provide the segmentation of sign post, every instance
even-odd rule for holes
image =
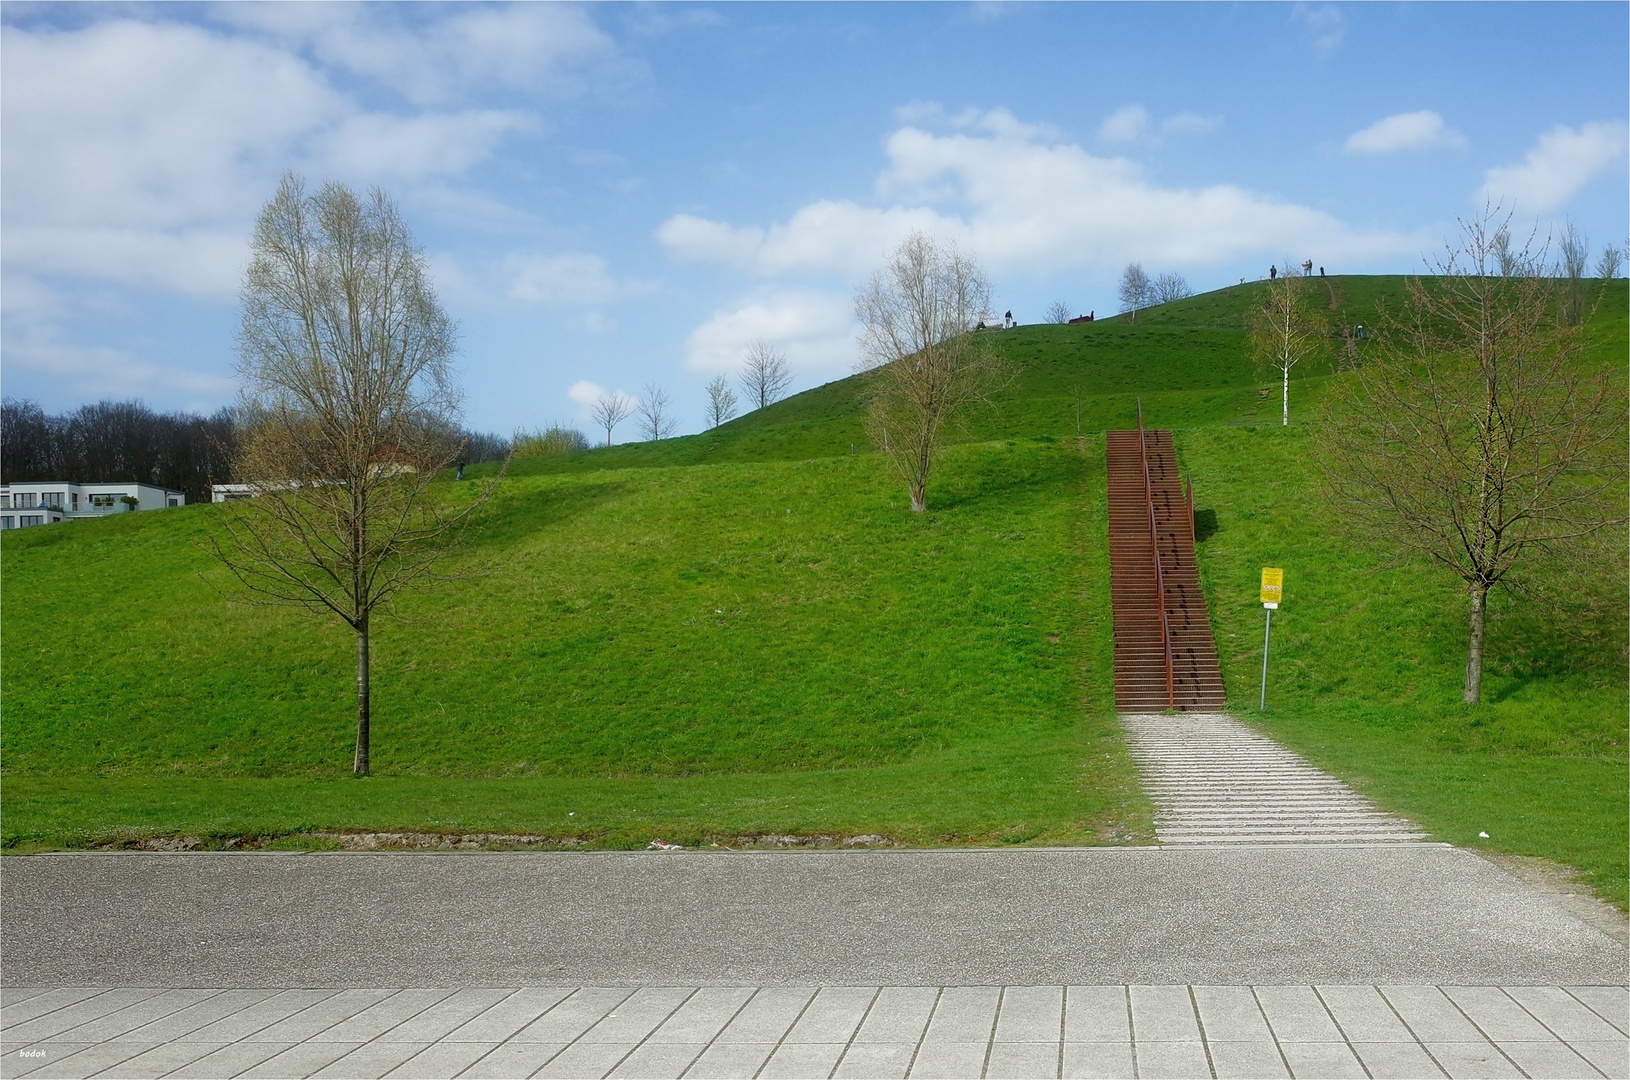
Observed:
[[[1265,630],[1259,711],[1265,710],[1266,691],[1272,611],[1277,609],[1282,598],[1283,572],[1282,568],[1263,568],[1261,581],[1260,598],[1265,610]]]

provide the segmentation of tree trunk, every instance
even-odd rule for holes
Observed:
[[[1282,410],[1282,426],[1288,426],[1288,373],[1289,369],[1288,365],[1283,371]]]
[[[1470,589],[1469,644],[1463,702],[1475,704],[1479,702],[1483,662],[1486,598],[1489,587],[1481,582],[1473,582]]]
[[[360,776],[368,775],[370,770],[370,650],[368,616],[364,615],[356,627],[357,639],[357,730],[353,774]]]
[[[909,487],[912,512],[924,512],[926,508],[925,497],[926,482],[912,482]]]

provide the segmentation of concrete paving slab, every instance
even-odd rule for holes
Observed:
[[[1439,1066],[1456,1080],[1492,1080],[1496,1078],[1521,1077],[1522,1073],[1505,1055],[1485,1041],[1469,1042],[1433,1042],[1424,1044]]]
[[[777,1044],[792,1028],[815,995],[815,987],[785,988],[770,987],[758,989],[747,1003],[718,1036],[715,1043]]]
[[[1297,1042],[1281,1042],[1278,1047],[1294,1077],[1315,1077],[1324,1080],[1355,1080],[1369,1076],[1348,1043],[1301,1041]]]
[[[606,1076],[631,1080],[665,1080],[683,1075],[705,1050],[708,1045],[704,1042],[689,1044],[676,1042],[656,1043],[649,1041],[631,1050]]]
[[[1198,1040],[1174,1042],[1138,1042],[1134,1044],[1137,1076],[1146,1080],[1193,1080],[1197,1077],[1210,1077],[1212,1072],[1204,1047]]]
[[[246,1070],[282,1053],[290,1048],[290,1044],[259,1042],[237,1042],[228,1044],[170,1073],[165,1080],[218,1080],[222,1077],[237,1077]]]
[[[115,1076],[122,1080],[157,1080],[220,1049],[221,1044],[188,1042],[168,1042],[159,1044],[104,1071],[106,1075]]]
[[[1199,1042],[1201,1037],[1189,986],[1132,986],[1129,990],[1133,1040],[1138,1043],[1188,1041]]]
[[[514,991],[495,1004],[452,1031],[446,1038],[452,1041],[462,1041],[498,1043],[510,1039],[536,1022],[540,1025],[531,1037],[535,1041],[552,1041],[547,1036],[549,1025],[558,1022],[546,1020],[553,1009],[570,996],[575,996],[571,988],[553,987],[549,988],[526,988]],[[584,1022],[570,1036],[553,1041],[567,1042],[592,1024],[631,993],[632,989],[611,990],[588,989],[577,992],[584,995],[602,995],[605,1003],[596,1011],[589,1006]]]
[[[227,990],[129,1031],[118,1037],[140,1041],[167,1042],[192,1040],[199,1030],[265,1001],[277,995],[276,990]]]
[[[0,1040],[0,1079],[21,1076],[85,1049],[85,1044],[53,1043],[16,1043]]]
[[[1325,986],[1317,988],[1323,1002],[1349,1042],[1371,1044],[1393,1042],[1414,1044],[1415,1038],[1408,1028],[1398,1017],[1378,989],[1372,986]]]
[[[1566,988],[1568,993],[1585,1004],[1623,1033],[1630,1033],[1630,990],[1622,986],[1575,986]]]
[[[339,1080],[377,1080],[413,1057],[423,1047],[401,1042],[389,1043],[369,1042],[362,1045],[312,1074],[315,1078],[335,1078]]]
[[[1219,1078],[1232,1078],[1236,1080],[1266,1080],[1270,1078],[1287,1078],[1291,1075],[1277,1045],[1271,1041],[1218,1041],[1208,1039],[1207,1048],[1214,1075]]]
[[[326,1041],[345,1041],[368,1042],[379,1038],[387,1032],[412,1019],[451,995],[451,990],[405,989],[398,991],[327,1029],[314,1038]]]
[[[1132,1042],[1131,1012],[1128,988],[1121,986],[1069,986],[1066,992],[1064,1038],[1066,1042]]]
[[[751,988],[703,988],[698,990],[666,1019],[648,1038],[647,1043],[695,1044],[703,1048],[712,1042],[735,1018],[753,995]]]
[[[847,1043],[787,1042],[777,1048],[758,1074],[761,1080],[806,1080],[810,1077],[829,1077],[847,1048]]]
[[[0,1009],[0,1024],[9,1028],[107,992],[108,987],[65,987],[54,989],[33,989],[25,991],[24,996]]]
[[[922,1037],[941,992],[935,987],[909,987],[884,987],[879,990],[852,1041],[856,1044],[884,1043],[916,1046]]]
[[[514,1042],[500,1044],[474,1062],[458,1075],[466,1080],[512,1080],[517,1077],[530,1077],[568,1048],[567,1044],[538,1042]],[[599,1049],[604,1050],[604,1044],[600,1044]]]
[[[0,982],[17,986],[296,987],[632,985],[769,985],[1440,984],[1625,985],[1630,969],[1623,947],[1540,892],[1477,856],[1440,845],[1331,847],[1103,848],[1061,850],[499,853],[396,854],[71,853],[10,858],[0,886]]]
[[[391,995],[393,991],[386,989],[373,990],[349,989],[329,996],[249,1036],[250,1040],[301,1043],[314,1039],[335,1026]]]
[[[1064,1038],[1063,1021],[1064,992],[1062,987],[1007,987],[1002,992],[1001,1005],[994,1034],[995,1041],[1001,1043],[1043,1042],[1057,1044]]]
[[[1192,993],[1207,1040],[1211,1042],[1225,1041],[1247,1043],[1272,1042],[1273,1036],[1250,987],[1193,987]]]
[[[309,1077],[336,1060],[356,1049],[359,1044],[327,1042],[302,1042],[294,1045],[237,1075],[248,1079],[285,1080],[291,1077]]]
[[[188,1039],[226,1043],[233,1043],[250,1038],[279,1022],[333,997],[338,992],[331,990],[283,990],[197,1029],[187,1035]]]
[[[1061,1076],[1065,1078],[1093,1078],[1109,1078],[1113,1080],[1135,1075],[1132,1044],[1128,1042],[1066,1042],[1063,1047]]]
[[[1605,1041],[1583,1040],[1570,1041],[1568,1045],[1607,1077],[1623,1080],[1630,1072],[1630,1051],[1623,1040]]]
[[[1554,1040],[1541,1042],[1501,1042],[1498,1047],[1525,1075],[1536,1080],[1574,1080],[1597,1077],[1601,1073],[1567,1046]]]
[[[378,1037],[380,1041],[430,1043],[447,1038],[453,1032],[507,998],[513,991],[484,988],[459,990],[446,996],[425,1010],[404,1020]]]
[[[1449,986],[1440,988],[1442,993],[1460,1009],[1486,1038],[1498,1041],[1536,1042],[1555,1041],[1555,1035],[1499,987],[1457,987]]]
[[[973,1042],[965,1041],[925,1042],[917,1050],[909,1070],[909,1077],[930,1080],[964,1080],[969,1077],[984,1076],[984,1069],[989,1043],[985,1041]]]
[[[1413,1041],[1362,1042],[1354,1041],[1350,1045],[1370,1075],[1377,1080],[1424,1080],[1446,1075],[1426,1050]]]
[[[567,1047],[532,1075],[536,1077],[560,1078],[560,1080],[580,1080],[587,1077],[597,1078],[605,1076],[636,1048],[634,1043],[588,1043],[578,1042]]]
[[[783,1044],[816,1043],[835,1043],[847,1046],[879,993],[876,987],[840,987],[821,987],[785,1038]]]
[[[112,1012],[106,1013],[53,1037],[68,1041],[92,1043],[113,1040],[155,1021],[166,1019],[185,1009],[219,995],[221,990],[169,990]]]
[[[984,1075],[992,1080],[1035,1080],[1035,1078],[1059,1076],[1062,1066],[1062,1046],[1059,1042],[1027,1041],[1023,1042],[995,1042],[991,1044]]]
[[[133,1057],[155,1048],[153,1045],[127,1042],[105,1042],[84,1046],[73,1053],[53,1060],[38,1068],[23,1072],[17,1075],[44,1080],[90,1077],[105,1070],[113,1069]]]
[[[441,1080],[462,1075],[473,1064],[496,1048],[496,1044],[468,1042],[441,1042],[431,1044],[385,1075],[402,1080]]]
[[[840,1080],[899,1080],[907,1076],[916,1048],[915,1042],[901,1043],[872,1042],[851,1044],[831,1075]]]
[[[1413,987],[1383,986],[1379,988],[1388,1003],[1418,1041],[1425,1043],[1443,1043],[1482,1042],[1486,1037],[1438,987]]]
[[[603,1042],[630,1045],[638,1044],[647,1038],[696,992],[695,988],[654,987],[638,989],[577,1038],[580,1043]]]
[[[777,1048],[775,1043],[728,1042],[714,1041],[684,1073],[686,1080],[752,1080]]]
[[[1613,1041],[1623,1034],[1561,987],[1545,986],[1508,987],[1507,993],[1559,1038],[1570,1043],[1590,1041]]]
[[[1257,1002],[1276,1037],[1281,1043],[1298,1042],[1325,1044],[1343,1042],[1343,1035],[1315,990],[1306,986],[1265,986],[1254,988]]]
[[[959,1043],[971,1042],[984,1046],[991,1041],[1003,990],[998,987],[950,987],[941,991],[923,1038],[924,1044]]]
[[[5,1035],[8,1042],[27,1043],[53,1039],[63,1033],[129,1006],[160,995],[164,991],[152,989],[114,989],[18,1023],[5,1025]]]

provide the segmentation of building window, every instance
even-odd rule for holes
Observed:
[[[73,512],[78,512],[79,508],[79,492],[74,492],[70,494],[71,504],[71,508]]]
[[[30,507],[37,505],[37,496],[31,493],[22,492],[14,495],[14,505],[19,508]]]
[[[11,496],[8,494],[0,494],[0,508],[11,509]]]
[[[105,508],[110,508],[114,506],[117,496],[113,494],[93,494],[89,496],[90,505],[94,507]]]
[[[176,507],[180,505],[179,498],[172,496],[167,498],[167,507]]]
[[[44,515],[21,515],[19,520],[21,528],[44,525]]]
[[[9,530],[15,528],[15,518],[11,516],[7,515],[5,516],[0,516],[0,530]]]
[[[47,492],[42,497],[42,501],[41,505],[56,509],[61,509],[66,501],[66,495],[62,492]]]

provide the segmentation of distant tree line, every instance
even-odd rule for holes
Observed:
[[[0,403],[0,480],[7,482],[57,480],[87,483],[134,481],[184,491],[189,503],[209,500],[209,484],[232,480],[232,462],[238,448],[238,431],[233,411],[225,407],[208,416],[189,412],[157,412],[140,401],[102,401],[59,414],[47,414],[39,404],[27,399],[6,399]],[[469,464],[505,458],[510,451],[510,440],[497,435],[465,431],[464,460]]]

